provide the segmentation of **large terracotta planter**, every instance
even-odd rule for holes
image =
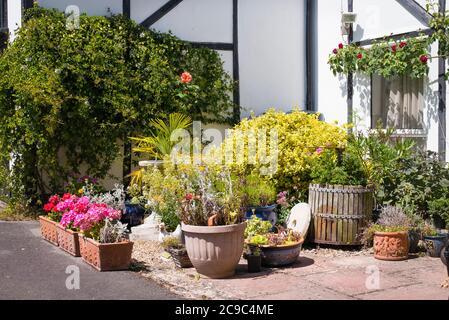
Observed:
[[[80,257],[79,233],[78,235],[78,233],[71,230],[65,228],[59,224],[57,224],[57,232],[59,247],[70,254],[76,257]]]
[[[110,244],[102,244],[92,239],[80,235],[79,239],[80,245],[81,256],[84,261],[99,271],[110,271],[127,270],[130,264],[133,246],[133,242],[127,241]]]
[[[235,274],[235,270],[239,262],[243,252],[244,240],[244,231],[246,227],[246,223],[236,225],[203,227],[186,225],[181,225],[185,236],[185,244],[189,258],[196,269],[198,273],[210,278],[218,279],[231,277]]]
[[[57,246],[58,246],[58,242],[57,227],[59,224],[55,222],[44,216],[39,216],[41,234],[44,239],[53,244]]]
[[[391,233],[383,232],[376,232],[374,236],[374,252],[375,258],[379,260],[392,261],[400,261],[408,259],[409,247],[409,243],[408,232],[395,232]]]

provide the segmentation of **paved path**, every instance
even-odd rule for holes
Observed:
[[[108,272],[104,273],[98,272],[86,264],[79,258],[72,257],[56,247],[41,239],[38,222],[0,222],[0,299],[82,299],[88,300],[99,299],[111,299],[115,300],[126,299],[147,299],[151,300],[176,299],[177,297],[155,283],[131,272]],[[78,266],[80,271],[80,290],[67,290],[66,285],[66,280],[69,275],[65,273],[68,266]]]

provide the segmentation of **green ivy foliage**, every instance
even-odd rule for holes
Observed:
[[[99,178],[105,177],[113,162],[120,154],[120,141],[128,137],[148,133],[150,120],[161,117],[173,112],[188,114],[196,121],[231,123],[233,106],[230,96],[234,84],[224,70],[219,54],[212,50],[195,48],[171,35],[147,30],[121,15],[106,17],[81,15],[79,28],[72,30],[66,27],[66,18],[63,12],[35,7],[26,12],[26,23],[18,32],[15,40],[0,57],[0,149],[3,159],[14,160],[11,184],[17,192],[28,197],[35,198],[40,194],[60,191],[70,172],[79,172],[80,168],[86,168],[86,173]],[[185,71],[191,73],[194,79],[188,84],[180,82],[180,74]]]

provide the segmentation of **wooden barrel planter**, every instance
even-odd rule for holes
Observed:
[[[323,185],[309,185],[309,203],[311,207],[312,215],[311,232],[309,233],[313,242],[319,244],[324,244],[348,246],[354,246],[361,245],[360,235],[371,219],[374,207],[374,195],[371,189],[359,186]]]

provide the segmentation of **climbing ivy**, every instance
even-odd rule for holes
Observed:
[[[121,15],[105,17],[81,15],[79,29],[67,29],[65,13],[35,6],[26,13],[26,23],[18,30],[16,40],[0,55],[0,160],[13,161],[12,172],[8,186],[19,196],[30,198],[35,202],[45,193],[61,191],[70,173],[77,173],[83,168],[84,173],[101,178],[105,177],[113,162],[120,154],[120,141],[128,137],[148,133],[150,120],[164,116],[174,111],[190,115],[193,119],[205,122],[231,122],[233,106],[229,93],[233,90],[233,83],[223,69],[223,64],[218,54],[212,50],[195,48],[171,35],[147,30]],[[185,71],[191,73],[193,78],[190,83],[181,82],[180,75]]]

